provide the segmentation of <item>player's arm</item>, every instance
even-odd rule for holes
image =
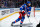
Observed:
[[[28,13],[30,17],[31,10],[31,7],[30,7]]]
[[[25,5],[23,5],[20,7],[20,11],[22,11],[23,10],[23,6]]]
[[[31,12],[31,7],[27,9],[29,9],[28,13],[29,12]]]

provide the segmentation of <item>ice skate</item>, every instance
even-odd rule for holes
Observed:
[[[12,27],[13,25],[13,21],[11,25]]]

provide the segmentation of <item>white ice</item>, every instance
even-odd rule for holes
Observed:
[[[19,15],[18,13],[15,14],[1,21],[0,22],[0,27],[11,27],[11,23],[17,19]],[[30,23],[29,21],[30,18],[31,23],[33,23],[33,27],[37,27],[35,26],[39,23],[40,19],[40,12],[36,12],[35,15],[35,17],[30,17],[29,19],[25,16],[25,19],[23,23],[23,24],[27,23],[25,24]],[[16,23],[13,25],[17,25],[20,24],[20,21]]]

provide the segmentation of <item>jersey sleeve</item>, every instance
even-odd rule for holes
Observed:
[[[31,7],[29,8],[30,10],[28,11],[31,11]]]
[[[25,9],[27,5],[25,4],[24,4],[20,7],[20,11],[25,10]]]
[[[23,9],[23,4],[20,8],[20,11],[24,10]]]

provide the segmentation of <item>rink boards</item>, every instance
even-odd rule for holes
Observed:
[[[0,8],[0,21],[14,14],[19,12],[21,10],[18,8]],[[35,12],[40,12],[40,8],[35,8]],[[34,9],[33,6],[32,9]]]
[[[11,8],[13,10],[10,12],[10,8],[6,9],[6,11],[5,11],[5,9],[1,9],[3,13],[4,12],[5,14],[1,14],[1,17],[0,17],[0,24],[1,26],[0,27],[11,27],[11,23],[17,19],[19,15],[18,12],[15,12],[13,11],[15,9]],[[34,27],[35,27],[39,22],[36,22],[40,20],[40,12],[35,12],[36,15],[35,15],[35,17],[32,17],[30,19],[31,22],[32,22]],[[25,26],[25,27],[28,27],[29,26],[28,23],[29,23],[29,21],[26,15],[26,18],[25,20],[24,23],[27,23],[22,25],[27,25],[27,26]],[[20,25],[16,25],[16,24],[20,24],[20,22],[17,22],[14,26],[16,27],[19,27]],[[40,11],[39,9],[35,11]],[[5,13],[6,11],[8,11],[7,13]],[[17,11],[16,9],[15,11]],[[17,9],[17,8],[16,8]],[[24,27],[24,26],[23,27]]]
[[[0,21],[10,16],[19,12],[20,10],[20,8],[0,8]],[[33,6],[32,9],[34,8]]]

